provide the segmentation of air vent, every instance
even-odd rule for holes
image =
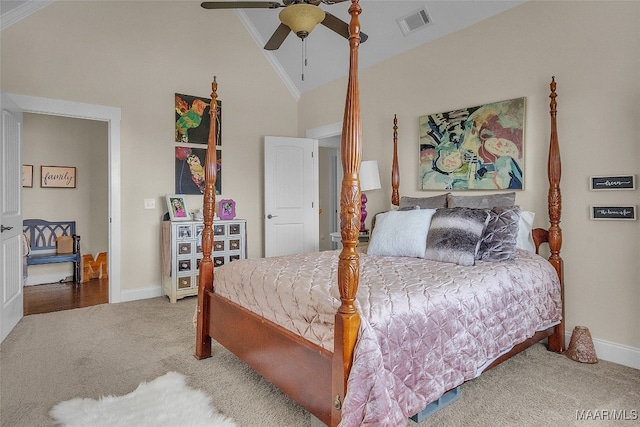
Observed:
[[[406,36],[425,27],[432,22],[425,8],[420,9],[402,17],[396,20],[398,23],[404,35]]]

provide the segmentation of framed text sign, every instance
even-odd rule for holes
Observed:
[[[636,220],[637,206],[624,206],[616,205],[614,206],[590,206],[590,215],[592,220]]]
[[[590,176],[590,190],[613,190],[615,189],[620,190],[635,190],[635,175],[615,175],[613,176]]]
[[[41,166],[41,188],[76,188],[76,167],[58,166]]]

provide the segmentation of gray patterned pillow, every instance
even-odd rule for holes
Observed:
[[[485,209],[491,209],[494,207],[511,206],[515,206],[515,192],[510,192],[508,193],[499,193],[473,196],[459,195],[455,195],[449,194],[447,197],[447,207],[451,208],[458,207],[478,208]]]
[[[520,207],[495,207],[489,211],[489,221],[486,227],[481,240],[479,250],[476,259],[485,261],[496,262],[508,261],[514,259],[519,228],[520,212]]]
[[[401,210],[415,209],[417,206],[421,209],[434,209],[443,208],[447,207],[447,195],[450,193],[446,193],[441,195],[428,197],[415,197],[401,196],[399,208]]]
[[[489,218],[488,212],[483,209],[459,208],[437,209],[432,218],[427,239],[425,258],[431,260],[455,263],[461,265],[470,266],[475,264],[475,259],[483,233]]]

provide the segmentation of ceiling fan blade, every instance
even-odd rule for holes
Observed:
[[[280,7],[283,7],[280,3],[271,1],[263,1],[259,2],[247,1],[229,2],[223,1],[207,1],[201,3],[201,7],[205,9],[230,9],[253,8],[261,8],[276,9]]]
[[[289,27],[281,23],[267,42],[264,47],[265,50],[277,50],[282,44],[288,35],[291,31]]]
[[[345,38],[349,40],[349,25],[345,22],[331,14],[325,11],[325,19],[321,23],[321,24]],[[369,38],[366,34],[361,32],[360,35],[361,41],[359,42],[363,43]]]

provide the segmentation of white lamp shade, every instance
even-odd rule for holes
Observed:
[[[372,190],[381,189],[378,167],[377,161],[362,161],[360,167],[359,175],[360,183],[360,188],[361,192],[369,191]]]

